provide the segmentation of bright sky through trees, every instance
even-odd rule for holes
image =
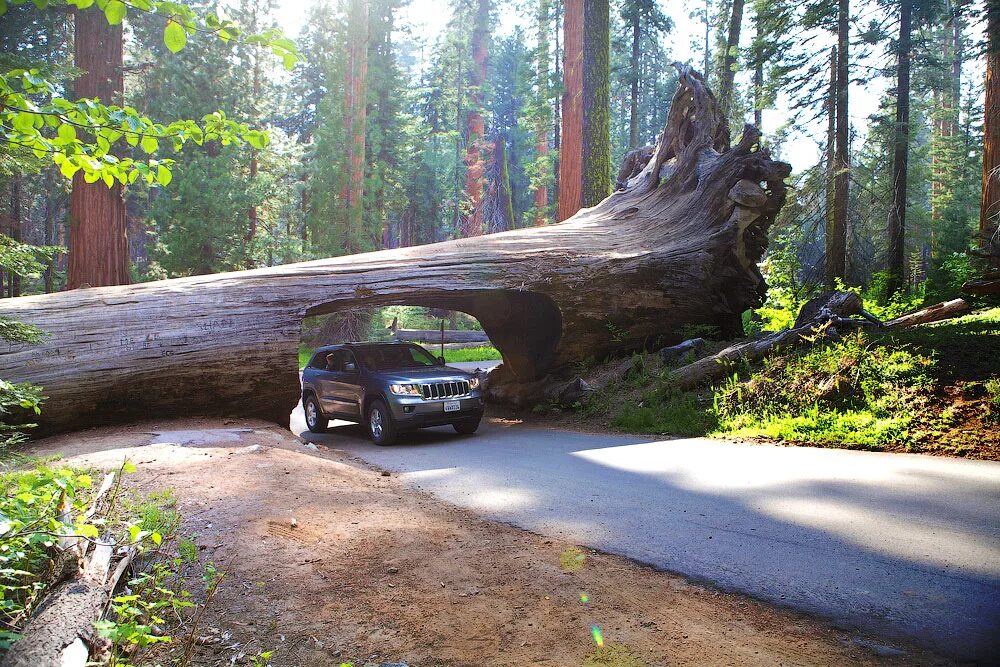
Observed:
[[[690,60],[700,69],[703,56],[704,25],[689,14],[704,5],[700,0],[666,1],[660,0],[662,11],[673,20],[674,30],[663,39],[674,60],[685,62]],[[405,28],[414,41],[432,44],[444,31],[452,12],[448,3],[441,0],[413,0],[399,12],[397,25]],[[812,165],[819,158],[824,137],[823,119],[818,118],[814,122],[801,126],[790,133],[782,153],[783,158],[791,162],[796,170]],[[865,83],[852,85],[850,92],[852,125],[860,137],[866,132],[869,116],[878,110],[880,100],[892,84],[890,77],[877,77]],[[286,34],[293,37],[299,33],[308,13],[309,6],[321,0],[290,0],[282,3],[278,18]],[[530,35],[530,16],[518,14],[510,3],[501,8],[499,35],[507,35],[520,25]],[[788,100],[783,97],[778,100],[776,108],[767,110],[763,117],[764,136],[772,136],[788,117]],[[860,78],[861,69],[883,64],[884,54],[878,50],[852,64],[852,78]],[[977,60],[967,64],[966,80],[980,83],[984,75],[983,62]],[[742,70],[737,75],[737,81],[744,84],[749,80],[750,72]],[[752,35],[752,29],[747,28],[742,46],[746,48]],[[864,7],[872,2],[858,2],[860,13],[865,14]],[[745,23],[750,26],[749,11]]]

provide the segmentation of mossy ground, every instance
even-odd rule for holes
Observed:
[[[622,431],[690,436],[709,435],[770,440],[789,443],[877,450],[933,453],[1000,460],[1000,307],[943,322],[894,332],[858,332],[833,341],[773,356],[754,366],[734,366],[728,380],[695,392],[678,392],[670,386],[669,371],[655,354],[639,354],[589,370],[591,374],[606,374],[600,390],[576,408],[575,415]]]

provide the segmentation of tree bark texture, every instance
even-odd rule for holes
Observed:
[[[583,60],[584,38],[584,0],[566,0],[564,11],[564,51],[562,111],[561,119],[557,221],[562,221],[571,217],[580,209],[583,165],[582,135],[583,131]]]
[[[638,147],[639,141],[638,114],[640,50],[641,38],[641,27],[639,6],[635,6],[630,17],[631,40],[631,58],[629,114],[629,149],[634,149]]]
[[[833,242],[837,235],[837,229],[834,215],[836,208],[835,190],[836,174],[836,117],[837,81],[837,47],[831,47],[830,62],[830,76],[828,94],[826,102],[827,122],[826,150],[825,154],[826,182],[825,194],[826,198],[825,223],[825,252],[828,259],[833,256]],[[827,275],[827,288],[832,290],[835,276]]]
[[[10,237],[16,242],[22,242],[22,175],[16,174],[11,177],[10,185],[11,189],[10,196],[10,214],[11,218],[10,231]],[[21,276],[16,272],[12,272],[10,276],[10,291],[9,296],[18,298],[21,294]]]
[[[246,271],[20,298],[0,304],[0,315],[37,325],[51,335],[40,345],[12,345],[0,350],[0,376],[10,381],[30,380],[41,385],[49,398],[39,419],[41,433],[130,419],[197,414],[253,415],[285,423],[299,396],[297,354],[302,318],[352,308],[408,304],[463,311],[477,318],[504,358],[503,365],[491,374],[491,390],[498,399],[523,400],[537,387],[568,376],[575,361],[682,340],[681,326],[711,323],[729,336],[742,333],[741,313],[762,303],[766,287],[757,266],[767,244],[766,232],[783,203],[790,167],[758,149],[760,134],[754,126],[745,126],[739,145],[731,146],[726,124],[700,74],[683,66],[665,127],[644,169],[596,207],[584,210],[563,223],[453,241]]]
[[[987,33],[988,37],[985,91],[982,191],[980,221],[980,247],[989,255],[993,256],[995,265],[1000,266],[1000,201],[1000,0],[987,0]]]
[[[542,180],[534,190],[535,225],[544,225],[547,221],[547,210],[549,203],[548,180],[548,166],[545,161],[549,151],[549,133],[552,120],[550,101],[549,64],[550,60],[549,47],[549,37],[551,21],[551,8],[549,0],[539,0],[537,14],[537,29],[538,35],[536,80],[537,112],[535,135],[535,150],[542,167],[546,169],[545,176],[538,175]]]
[[[87,285],[95,287],[128,284],[130,280],[126,214],[122,186],[116,181],[110,188],[102,182],[87,183],[81,171],[74,175],[70,203],[70,232],[67,288],[72,289]],[[101,10],[93,6],[87,9],[75,11],[75,66],[84,72],[75,83],[75,94],[81,98],[98,98],[106,104],[121,104],[123,92],[123,34],[121,25],[111,26]]]
[[[717,87],[720,110],[724,118],[728,119],[731,112],[735,74],[738,61],[739,45],[743,16],[744,0],[733,0],[727,36],[726,51],[720,61],[720,71],[719,82]]]
[[[482,203],[484,224],[488,234],[512,230],[515,226],[507,153],[507,141],[505,136],[495,135],[492,141],[493,148],[487,181],[487,189]]]
[[[470,212],[462,217],[460,233],[463,238],[482,235],[484,231],[483,195],[485,187],[485,173],[491,152],[490,146],[485,140],[485,122],[482,112],[484,101],[483,88],[486,82],[489,36],[490,0],[478,0],[471,40],[472,58],[472,66],[470,74],[471,92],[471,102],[467,117],[466,168],[465,189]]]
[[[896,116],[894,138],[894,152],[892,172],[893,199],[890,207],[887,230],[888,244],[888,261],[887,270],[889,278],[887,288],[889,294],[893,294],[905,285],[905,229],[907,190],[909,136],[911,24],[912,0],[900,0],[900,31],[897,50]]]
[[[359,251],[358,241],[363,222],[363,204],[365,160],[367,93],[368,15],[368,0],[351,0],[348,26],[349,42],[346,94],[345,136],[347,147],[348,178],[346,204],[346,228],[345,249],[350,255]]]
[[[837,278],[846,279],[846,251],[849,196],[849,127],[848,104],[849,70],[849,41],[850,11],[849,0],[839,0],[838,11],[837,80],[836,111],[836,138],[834,168],[834,201],[833,224],[830,233],[826,265],[826,276],[828,287],[832,288]]]
[[[610,101],[610,27],[609,0],[584,0],[583,98],[582,178],[580,206],[585,208],[594,206],[606,198],[611,192]]]

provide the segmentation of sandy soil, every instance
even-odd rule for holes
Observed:
[[[39,441],[30,454],[62,454],[76,465],[113,468],[127,455],[140,467],[129,482],[145,492],[173,488],[184,517],[182,531],[195,535],[202,559],[230,569],[202,624],[206,631],[227,640],[197,648],[196,665],[243,664],[260,650],[274,650],[270,664],[309,666],[403,662],[413,665],[582,665],[597,649],[593,629],[599,626],[606,649],[615,644],[619,658],[587,665],[728,665],[941,664],[932,656],[907,648],[905,655],[892,655],[876,643],[841,632],[820,621],[703,586],[618,558],[487,521],[407,488],[399,481],[331,449],[311,450],[289,433],[266,423],[198,419],[95,430]]]

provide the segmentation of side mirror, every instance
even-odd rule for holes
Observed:
[[[446,361],[444,357],[442,356],[438,356],[437,359],[439,365],[446,365]]]
[[[346,362],[344,365],[344,371],[347,372],[356,372],[356,364],[351,362]]]

